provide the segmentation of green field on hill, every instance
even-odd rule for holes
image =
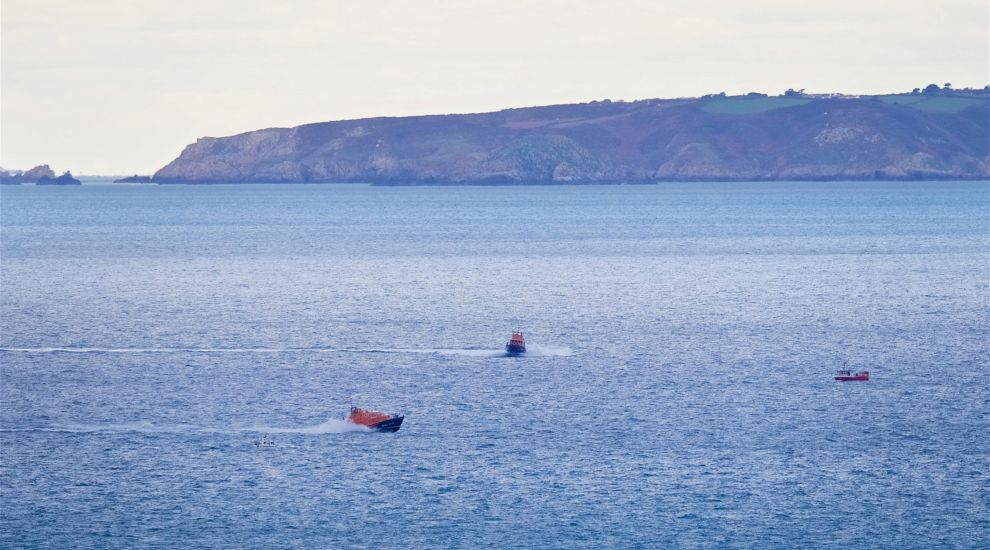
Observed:
[[[706,102],[702,107],[703,111],[725,114],[753,114],[809,103],[809,99],[786,97],[731,97],[717,99]]]
[[[922,111],[944,113],[956,113],[968,107],[988,101],[988,97],[942,96],[907,95],[888,95],[886,96],[875,96],[880,100],[890,104],[909,106]]]

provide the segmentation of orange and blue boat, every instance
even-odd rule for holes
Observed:
[[[399,430],[405,416],[387,414],[382,412],[363,409],[352,406],[349,414],[346,420],[354,424],[365,426],[374,431],[391,433]]]
[[[507,355],[512,356],[516,356],[524,354],[526,351],[525,340],[522,332],[518,331],[514,331],[509,341],[506,345],[505,348]]]

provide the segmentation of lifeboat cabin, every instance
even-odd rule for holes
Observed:
[[[869,371],[863,371],[852,374],[852,372],[848,370],[841,370],[836,373],[834,380],[839,381],[869,381]]]
[[[514,331],[509,341],[505,347],[506,353],[511,356],[515,356],[523,354],[526,352],[526,348],[523,333],[518,331]]]
[[[362,425],[367,427],[374,431],[385,432],[397,432],[401,426],[404,416],[386,414],[381,412],[362,409],[352,406],[347,421],[358,425]]]

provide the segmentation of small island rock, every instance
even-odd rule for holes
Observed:
[[[152,183],[152,180],[151,176],[144,176],[135,174],[135,175],[114,180],[113,183]]]
[[[35,166],[35,167],[23,173],[24,182],[37,182],[43,178],[56,178],[56,173],[52,170],[48,164]]]
[[[38,185],[81,185],[80,180],[74,178],[68,170],[60,176],[56,178],[50,177],[46,175],[41,177],[36,183]]]
[[[0,184],[5,185],[38,184],[36,185],[81,185],[80,181],[72,177],[71,173],[67,171],[61,176],[56,177],[54,171],[46,164],[37,166],[25,172],[17,171],[9,171],[0,169]]]

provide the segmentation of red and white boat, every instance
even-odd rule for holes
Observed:
[[[837,381],[869,381],[869,371],[861,371],[854,374],[849,370],[838,370],[834,379]]]

